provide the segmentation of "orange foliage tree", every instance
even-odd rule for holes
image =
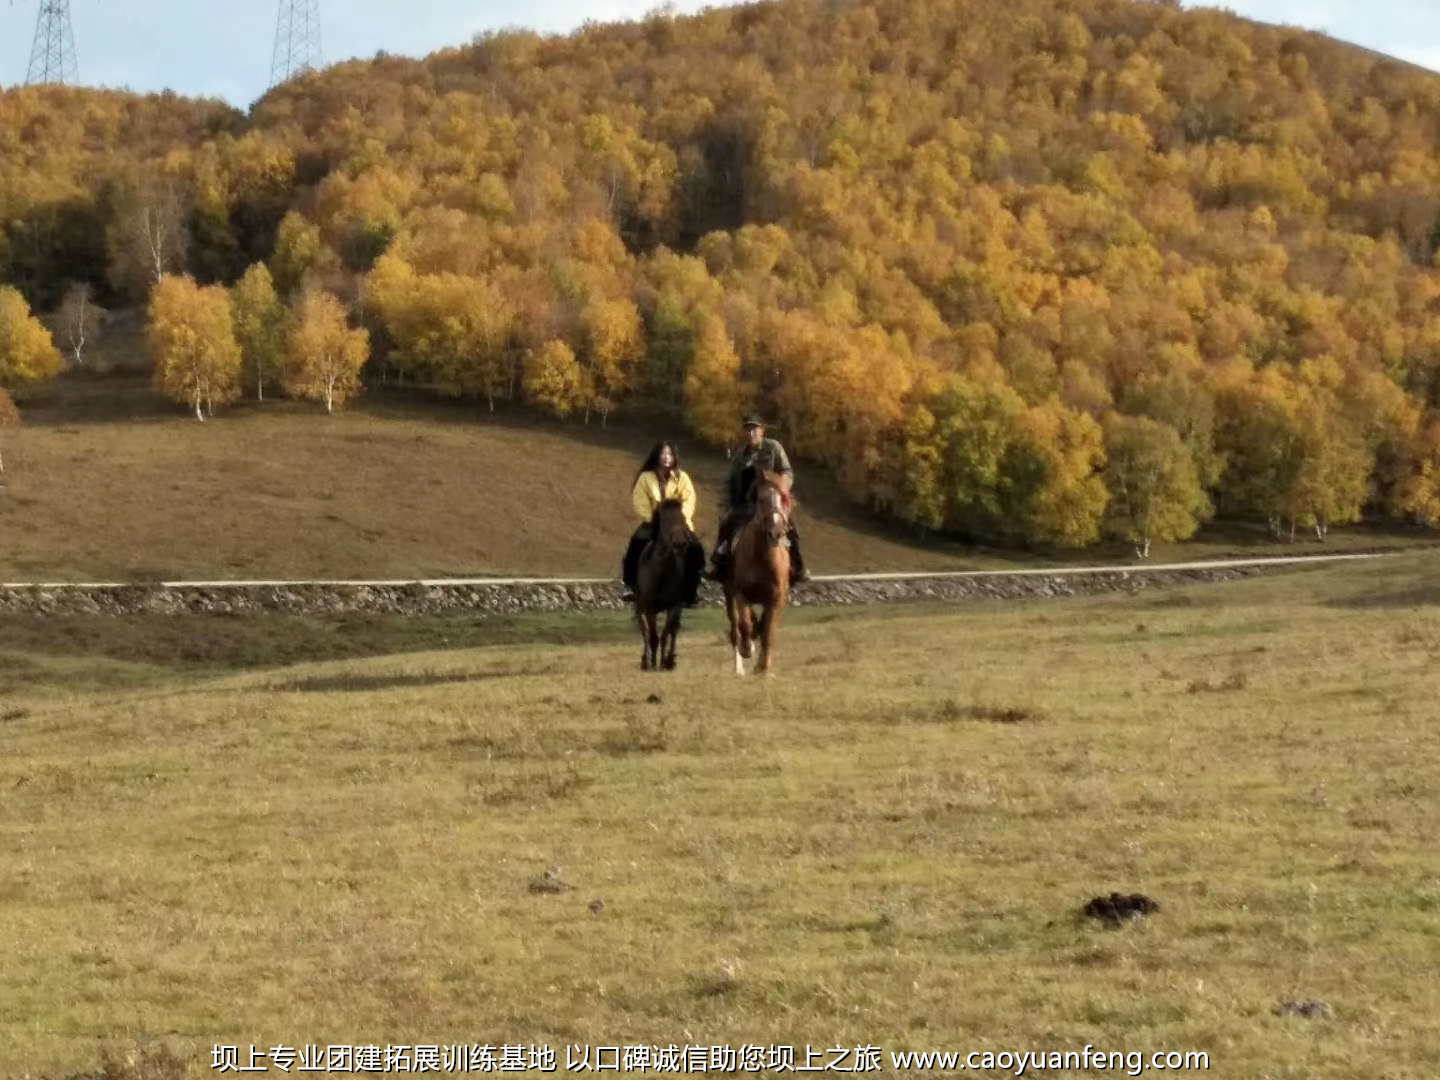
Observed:
[[[332,413],[337,404],[342,405],[359,391],[361,370],[369,357],[369,339],[367,330],[349,328],[344,308],[334,296],[317,289],[310,289],[300,299],[288,337],[288,355],[283,378],[286,391],[292,396],[324,402],[327,413]]]

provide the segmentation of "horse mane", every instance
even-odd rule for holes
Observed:
[[[683,542],[688,532],[688,526],[685,519],[683,502],[677,499],[667,498],[655,510],[653,520],[656,539],[663,538],[673,545]]]

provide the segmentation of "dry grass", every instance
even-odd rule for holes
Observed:
[[[333,418],[293,403],[235,406],[203,426],[154,394],[142,374],[74,374],[28,393],[25,428],[5,435],[6,472],[0,484],[0,529],[6,537],[0,581],[284,578],[404,578],[484,574],[616,576],[629,529],[628,493],[636,465],[667,424],[621,420],[611,430],[545,421],[513,410],[493,415],[471,403],[438,403],[378,393]],[[807,556],[817,573],[1002,567],[1038,559],[918,539],[860,513],[815,469],[802,468],[800,518]],[[1254,529],[1230,526],[1195,544],[1156,547],[1154,560],[1321,550],[1321,544],[1274,544]],[[725,457],[681,442],[682,457],[701,490],[700,530],[711,539]],[[1417,536],[1336,532],[1325,550],[1414,542]],[[1132,561],[1128,547],[1055,555],[1049,562]]]
[[[777,679],[733,679],[712,613],[690,620],[676,674],[642,676],[637,645],[617,620],[597,616],[595,639],[565,647],[518,643],[198,677],[161,671],[138,690],[88,690],[84,655],[0,654],[10,664],[27,657],[46,672],[5,694],[0,768],[0,1076],[94,1071],[105,1049],[176,1055],[199,1078],[218,1043],[871,1043],[894,1049],[1204,1049],[1223,1078],[1431,1077],[1440,1051],[1440,877],[1435,866],[1439,609],[1413,592],[1436,573],[1436,558],[1409,556],[1389,566],[1304,571],[1241,584],[1099,600],[793,613],[783,630]],[[1087,899],[1114,890],[1156,898],[1158,913],[1114,931],[1077,916]],[[1324,1001],[1331,1015],[1277,1015],[1284,1001]]]
[[[515,411],[492,415],[471,403],[443,403],[379,394],[332,418],[292,402],[236,406],[203,425],[154,396],[142,377],[71,377],[31,393],[24,428],[6,435],[6,486],[0,489],[0,527],[7,537],[0,580],[138,580],[164,578],[402,578],[477,574],[616,575],[630,529],[629,491],[637,465],[661,431],[635,422],[600,427],[544,421]],[[917,545],[847,507],[831,484],[813,472],[803,477],[805,536],[812,559],[829,570],[954,569],[974,563],[958,545]],[[726,465],[723,455],[681,442],[682,458],[702,491],[698,526],[708,539],[716,527],[715,501]]]

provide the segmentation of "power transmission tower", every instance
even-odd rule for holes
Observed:
[[[317,69],[321,62],[321,39],[319,9],[319,0],[280,0],[272,68],[271,87],[275,86],[305,71]]]
[[[69,0],[40,0],[34,41],[27,76],[27,84],[62,83],[78,83],[78,69]]]

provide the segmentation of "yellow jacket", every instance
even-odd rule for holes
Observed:
[[[662,491],[658,474],[652,470],[641,474],[637,479],[632,492],[632,501],[635,514],[643,523],[650,523],[655,511],[665,499],[677,499],[681,501],[687,526],[694,532],[694,516],[696,505],[696,492],[690,477],[683,471],[675,471],[667,480]]]

